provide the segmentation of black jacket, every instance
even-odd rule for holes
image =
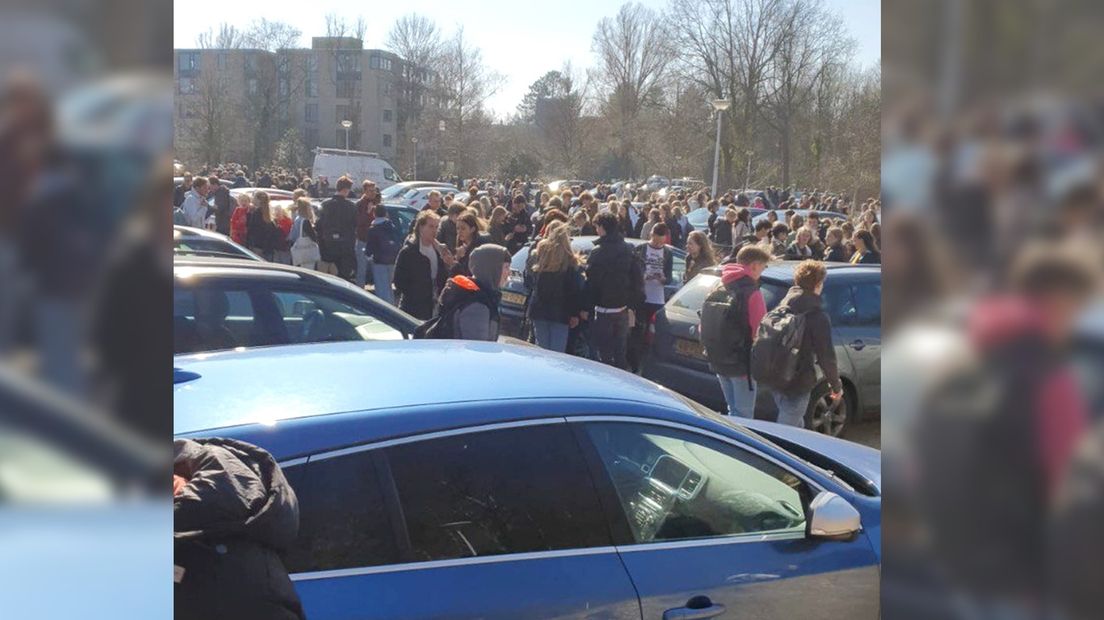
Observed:
[[[182,184],[174,187],[173,201],[174,207],[180,207],[184,201],[186,193],[190,190],[190,187],[186,187]]]
[[[437,239],[452,251],[456,251],[457,237],[457,224],[452,219],[445,217],[440,222]]]
[[[836,355],[832,341],[831,322],[822,308],[820,296],[809,293],[794,285],[780,304],[789,307],[794,313],[806,313],[805,328],[797,362],[797,372],[789,385],[781,387],[780,391],[789,395],[798,395],[804,393],[810,393],[817,382],[814,360],[821,369],[834,391],[842,389],[838,371]]]
[[[462,275],[471,276],[472,274],[469,268],[469,259],[471,254],[475,249],[484,244],[493,243],[490,235],[483,233],[477,233],[462,255],[458,257],[456,263],[450,271],[450,275]],[[456,246],[456,253],[459,254],[459,246]]]
[[[827,246],[824,258],[824,262],[848,262],[849,258],[845,248],[842,244],[837,246]]]
[[[174,442],[174,473],[190,481],[174,499],[174,563],[180,578],[174,582],[174,617],[207,620],[249,618],[303,619],[305,614],[280,556],[293,545],[298,533],[299,511],[296,495],[271,455],[256,446],[232,439],[211,438],[195,440],[179,439]]]
[[[355,204],[342,196],[336,195],[323,202],[317,228],[323,260],[328,260],[332,262],[332,258],[344,254],[354,254],[356,239],[355,235],[357,220],[357,209]]]
[[[505,223],[505,233],[508,238],[506,242],[506,247],[511,256],[528,242],[529,237],[532,233],[533,225],[531,219],[526,211],[522,210],[516,214],[512,212],[508,214]],[[519,225],[524,226],[525,230],[522,232],[515,232],[515,227]]]
[[[665,280],[665,284],[671,284],[673,279],[673,253],[670,247],[664,245],[663,250],[663,273]],[[646,270],[646,249],[650,246],[647,242],[634,248],[633,250],[640,265]]]
[[[367,256],[371,257],[376,264],[383,265],[392,265],[396,263],[401,244],[398,240],[397,228],[390,219],[384,218],[377,222],[373,221],[367,231],[364,251]]]
[[[727,219],[719,218],[715,221],[713,229],[713,242],[717,245],[728,247],[733,246],[733,240],[732,236],[733,230],[733,226],[728,223]]]
[[[858,264],[880,264],[880,253],[872,250],[867,250],[862,256],[858,262]]]
[[[417,318],[427,320],[432,317],[436,301],[435,292],[442,290],[448,277],[448,268],[438,254],[437,277],[435,282],[431,278],[431,266],[429,260],[420,252],[418,239],[412,237],[400,250],[396,259],[393,284],[399,295],[399,308]]]
[[[230,229],[230,219],[233,209],[236,205],[236,201],[232,199],[228,188],[220,183],[213,191],[214,201],[214,211],[216,227],[216,231],[224,235],[229,235]]]
[[[617,234],[609,234],[596,240],[595,247],[587,259],[586,274],[587,281],[584,296],[587,308],[598,306],[607,308],[638,307],[643,301],[643,272],[630,244]]]
[[[526,285],[532,291],[528,303],[528,315],[531,320],[546,320],[564,324],[568,323],[569,319],[584,310],[581,275],[575,267],[555,272],[537,272],[527,269],[525,276]]]

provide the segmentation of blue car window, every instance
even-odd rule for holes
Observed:
[[[286,557],[287,571],[294,573],[372,566],[397,563],[399,554],[370,452],[359,452],[343,456],[310,462],[302,472],[288,470],[287,477],[293,485],[300,507],[300,520],[298,538]]]
[[[577,444],[567,424],[553,424],[465,434],[397,446],[386,450],[398,492],[415,561],[426,561],[611,545],[611,540],[595,491]]]
[[[631,423],[587,423],[587,433],[596,449],[619,499],[635,542],[644,543],[756,533],[782,533],[803,534],[805,527],[805,507],[811,498],[807,485],[797,477],[769,461],[707,437],[665,427]]]
[[[826,284],[822,293],[822,307],[828,315],[832,324],[836,326],[845,325],[856,325],[858,315],[850,285],[838,284]]]

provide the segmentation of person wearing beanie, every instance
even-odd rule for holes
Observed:
[[[454,309],[454,321],[453,334],[455,339],[497,341],[499,330],[499,319],[498,308],[501,295],[500,290],[508,275],[510,255],[504,246],[492,244],[485,244],[473,249],[467,262],[472,276],[456,275],[449,279],[440,296],[437,314],[443,317],[450,309]]]

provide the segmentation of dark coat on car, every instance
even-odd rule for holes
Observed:
[[[281,557],[293,544],[298,534],[299,510],[296,495],[272,456],[256,446],[232,439],[211,438],[194,440],[180,438],[174,442],[174,473],[189,481],[174,498],[174,564],[177,568],[174,580],[174,617],[182,619],[303,619],[305,615]]]

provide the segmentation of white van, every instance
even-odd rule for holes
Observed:
[[[388,162],[379,158],[378,153],[319,147],[314,150],[315,155],[312,171],[312,178],[317,182],[327,177],[331,189],[335,186],[337,179],[344,175],[349,175],[358,191],[363,180],[372,180],[382,190],[402,180]]]

